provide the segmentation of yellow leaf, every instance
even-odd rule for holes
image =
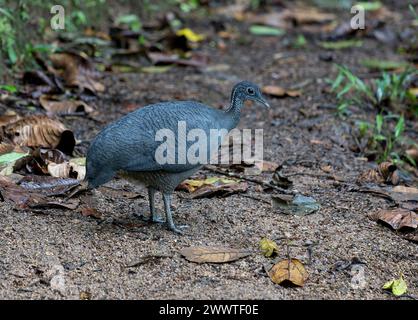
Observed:
[[[402,276],[401,277],[393,282],[392,289],[392,293],[396,296],[400,296],[406,293],[407,289],[407,286],[405,281]]]
[[[278,252],[278,248],[277,244],[273,241],[269,239],[265,238],[263,238],[260,242],[260,248],[264,256],[269,257],[270,257],[274,254],[277,254]]]
[[[400,296],[406,293],[407,291],[407,285],[404,279],[402,274],[399,279],[394,279],[384,284],[382,288],[386,290],[391,290],[394,296]]]
[[[386,290],[387,290],[391,289],[395,280],[391,280],[391,281],[386,282],[383,286],[382,288]]]
[[[274,265],[269,272],[269,275],[272,281],[277,284],[281,284],[285,282],[289,282],[297,286],[303,286],[305,281],[308,277],[308,274],[303,265],[298,259],[286,259]]]
[[[182,36],[186,37],[189,41],[193,42],[197,42],[201,41],[205,39],[205,36],[200,34],[197,34],[190,29],[189,28],[185,28],[177,31],[176,34],[178,36]]]

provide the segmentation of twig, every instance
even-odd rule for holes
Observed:
[[[242,197],[244,197],[252,199],[258,201],[263,202],[267,204],[271,205],[271,202],[264,199],[259,198],[254,196],[245,194],[241,194]]]
[[[294,195],[296,193],[293,191],[284,189],[277,186],[271,183],[260,180],[254,178],[250,178],[245,176],[244,175],[226,171],[210,166],[205,166],[204,169],[220,174],[232,177],[251,182],[261,185],[268,188],[271,188],[280,192],[286,194]]]

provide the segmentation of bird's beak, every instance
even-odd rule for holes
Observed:
[[[263,98],[265,97],[258,97],[256,101],[261,104],[265,106],[266,108],[270,108],[270,106],[268,102]]]

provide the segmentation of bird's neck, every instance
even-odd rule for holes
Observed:
[[[230,104],[229,108],[225,111],[229,119],[230,125],[230,129],[231,129],[235,128],[238,124],[240,120],[240,116],[242,107],[243,107],[244,101],[237,93],[234,89],[231,95]]]

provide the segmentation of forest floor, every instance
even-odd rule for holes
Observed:
[[[346,66],[356,74],[368,79],[377,74],[360,65],[359,60],[372,57],[383,60],[400,60],[399,55],[393,47],[366,36],[361,47],[328,51],[309,41],[299,49],[276,37],[261,37],[247,33],[248,23],[232,21],[242,40],[228,40],[221,50],[208,40],[199,45],[199,51],[210,58],[206,68],[176,66],[162,73],[125,73],[103,72],[101,81],[107,89],[93,101],[99,113],[95,118],[65,117],[62,121],[81,141],[89,141],[107,124],[139,106],[170,100],[197,100],[218,108],[227,106],[231,89],[239,80],[249,80],[261,86],[274,84],[287,88],[299,88],[301,95],[297,97],[279,97],[266,96],[271,106],[269,110],[249,103],[243,109],[239,128],[262,128],[264,132],[264,159],[279,164],[285,163],[282,172],[292,180],[294,190],[318,200],[321,210],[309,215],[288,215],[271,207],[271,195],[276,193],[250,181],[248,191],[224,197],[190,199],[188,193],[179,190],[173,197],[175,223],[190,225],[183,235],[175,234],[161,225],[142,222],[133,213],[149,214],[147,190],[119,178],[100,188],[94,199],[102,218],[85,217],[77,210],[50,209],[34,210],[17,208],[11,201],[1,202],[0,211],[0,298],[23,299],[227,299],[390,299],[395,298],[381,288],[384,283],[403,274],[408,286],[408,296],[418,296],[418,248],[416,242],[405,239],[401,234],[371,219],[370,214],[391,207],[390,202],[373,194],[353,191],[358,175],[376,165],[349,149],[353,142],[351,134],[355,119],[373,119],[374,114],[359,108],[348,118],[340,118],[330,106],[335,105],[335,96],[327,92],[326,78],[334,79],[338,72],[334,63]],[[271,282],[264,269],[273,263],[286,258],[286,249],[281,240],[285,236],[292,240],[291,255],[303,263],[309,276],[303,287],[284,287]],[[254,251],[252,255],[229,263],[217,264],[200,264],[187,261],[179,252],[183,248],[196,245],[244,248]],[[259,242],[264,237],[277,241],[279,250],[277,258],[267,258],[259,252]],[[192,17],[189,25],[197,33],[213,32],[207,18]],[[48,279],[58,273],[62,274],[63,283],[60,290],[55,290]],[[404,133],[417,140],[417,127],[415,123]],[[123,192],[137,193],[136,199],[123,198]],[[157,209],[163,211],[162,200],[157,196]],[[264,173],[258,177],[268,181],[272,173]],[[201,170],[197,175],[214,175],[209,170]],[[402,29],[403,19],[390,28]],[[406,8],[395,8],[403,15],[409,15]],[[297,33],[293,30],[284,36],[293,39]],[[416,185],[417,177],[412,175],[412,185]],[[361,286],[354,285],[360,276]]]

